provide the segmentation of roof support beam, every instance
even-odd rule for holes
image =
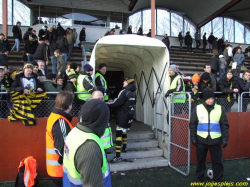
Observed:
[[[130,5],[129,3],[128,10],[131,11],[132,11],[138,0],[130,0]]]
[[[220,15],[235,5],[241,1],[243,0],[233,0],[227,4],[223,7],[217,11],[201,22],[199,23],[197,27],[199,28],[203,26],[207,23]]]

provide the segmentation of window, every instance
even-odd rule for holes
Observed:
[[[181,33],[183,30],[183,17],[178,15],[179,14],[171,13],[171,36],[175,36],[177,37],[180,31]]]
[[[244,43],[244,25],[243,25],[240,23],[236,21],[235,22],[235,43]]]
[[[168,11],[160,9],[158,9],[157,12],[157,35],[162,35],[166,34],[170,35],[170,13]]]
[[[143,10],[142,15],[143,13],[143,28],[142,26],[143,30],[143,34],[147,34],[149,31],[150,28],[151,30],[151,10]]]
[[[129,25],[132,25],[132,33],[137,33],[138,30],[141,25],[142,25],[141,20],[141,12],[141,11],[134,14],[129,17]]]
[[[205,32],[206,34],[207,39],[211,33],[211,21],[205,25],[203,27],[202,26],[200,30],[201,32],[201,36],[202,38]]]
[[[234,42],[234,21],[233,19],[225,18],[224,19],[224,37],[225,41],[228,40],[228,42]]]
[[[190,22],[185,19],[184,22],[185,33],[188,32],[189,30],[190,33],[190,35],[193,39],[196,31],[195,28],[191,23],[190,25]],[[185,36],[186,34],[183,35]]]
[[[213,34],[213,35],[219,39],[223,36],[223,18],[221,17],[219,17],[212,20]]]
[[[246,27],[246,34],[245,39],[245,43],[250,44],[250,32],[249,28]]]

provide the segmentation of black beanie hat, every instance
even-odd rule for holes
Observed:
[[[213,97],[214,99],[214,92],[211,88],[207,87],[208,88],[203,89],[202,94],[203,92],[203,100],[205,101],[210,98]]]
[[[201,75],[201,79],[203,80],[207,80],[205,81],[210,80],[209,73],[205,72]]]
[[[46,79],[51,80],[56,78],[56,74],[50,73],[49,72],[46,76]]]
[[[70,65],[70,69],[72,69],[76,70],[77,68],[77,63],[72,62]]]
[[[38,63],[35,61],[34,60],[31,64],[34,66],[38,66]]]

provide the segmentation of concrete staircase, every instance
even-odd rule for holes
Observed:
[[[158,140],[154,139],[154,135],[152,131],[140,131],[138,132],[128,132],[128,146],[127,144],[128,151],[125,153],[122,152],[121,155],[123,159],[123,161],[115,163],[110,163],[110,168],[112,172],[131,170],[142,169],[146,168],[159,167],[168,166],[168,161],[163,156],[163,151],[159,146]],[[115,145],[107,151],[112,153],[107,154],[107,158],[109,162],[115,155]],[[115,138],[115,134],[113,134],[114,139]]]

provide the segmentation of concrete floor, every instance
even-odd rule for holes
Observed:
[[[152,131],[152,127],[148,125],[143,123],[144,122],[140,122],[135,120],[132,122],[132,125],[129,132],[133,132],[148,131]],[[111,123],[112,132],[115,132],[116,128],[116,124],[115,120],[113,120],[109,123]]]

